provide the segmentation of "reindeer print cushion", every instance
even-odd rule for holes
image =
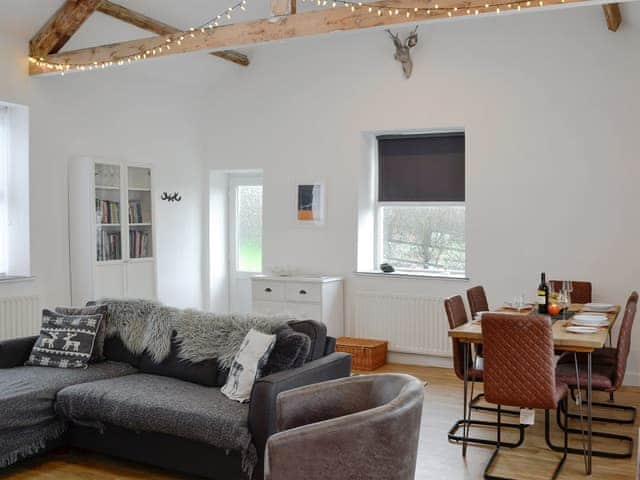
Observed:
[[[231,366],[225,385],[221,388],[221,392],[230,399],[240,402],[246,402],[250,400],[251,392],[256,379],[261,376],[261,372],[267,363],[276,341],[276,335],[265,334],[257,330],[252,328],[247,334],[236,355]]]
[[[53,312],[45,309],[43,315],[41,333],[33,348],[29,358],[25,365],[38,366],[45,366],[63,368],[87,368],[94,346],[96,335],[99,330],[103,315],[99,314],[91,315],[66,315]]]

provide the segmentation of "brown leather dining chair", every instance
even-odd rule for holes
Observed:
[[[350,377],[306,386],[283,392],[278,396],[276,410],[278,432],[268,439],[265,456],[265,480],[325,480],[377,479],[384,480],[414,480],[424,395],[423,383],[414,377],[401,374],[379,374]]]
[[[592,301],[592,286],[591,282],[583,281],[571,281],[572,285],[571,300],[572,303],[582,304],[591,303]],[[564,280],[550,280],[550,285],[555,292],[560,291],[562,287]]]
[[[632,329],[636,313],[638,298],[638,293],[634,291],[628,299],[621,324],[616,348],[605,348],[595,351],[592,355],[592,390],[612,393],[619,390],[623,383],[631,344]],[[587,358],[586,354],[566,354],[558,361],[557,372],[558,377],[567,384],[572,391],[586,388],[588,371]],[[598,437],[616,440],[626,443],[627,449],[623,452],[599,451],[593,451],[594,456],[613,458],[631,458],[634,440],[630,436],[594,431],[592,435]],[[592,406],[632,412],[631,417],[623,420],[609,417],[593,417],[591,421],[611,423],[635,423],[636,407],[608,403],[592,402]],[[562,412],[566,417],[575,418],[579,416],[570,413],[563,407]],[[579,433],[581,430],[569,429],[568,433]],[[558,411],[558,423],[562,425],[561,419]]]
[[[466,293],[469,305],[472,318],[479,312],[490,310],[489,309],[488,303],[485,291],[483,286],[475,286],[475,287],[468,289]]]
[[[467,290],[466,294],[472,319],[475,319],[476,313],[489,311],[489,307],[487,297],[483,286],[476,286]],[[478,405],[478,402],[484,398],[484,394],[480,394],[473,398],[472,399],[470,405],[472,409],[483,411],[491,411],[495,413],[496,409],[489,407]],[[474,346],[477,357],[482,357],[482,345],[480,344]]]
[[[568,386],[556,377],[552,328],[550,320],[547,316],[535,315],[507,315],[498,313],[484,314],[481,322],[484,350],[484,387],[487,401],[498,405],[497,446],[484,471],[484,479],[503,479],[489,473],[497,457],[501,447],[501,412],[502,406],[545,409],[545,431],[548,435],[550,428],[549,411],[567,403]],[[566,459],[568,450],[568,435],[565,428],[563,455],[553,474],[552,479],[556,479]]]
[[[480,396],[473,398],[473,384],[483,382],[483,371],[474,367],[471,349],[471,345],[452,337],[452,347],[454,371],[459,380],[465,381],[465,361],[467,366],[466,371],[467,381],[472,383],[471,401],[467,403],[468,394],[465,390],[464,395],[463,419],[456,421],[448,433],[449,440],[457,443],[461,442],[485,445],[497,445],[494,440],[483,438],[468,437],[469,427],[498,427],[496,422],[477,420],[472,420],[469,409]],[[467,323],[468,319],[463,300],[461,296],[455,296],[444,300],[444,305],[450,329],[454,329]],[[518,442],[502,443],[504,447],[513,448],[521,445],[524,440],[524,426],[517,424],[503,424],[503,428],[510,428],[519,430],[519,438]],[[481,407],[485,410],[497,413],[497,409],[489,407]],[[456,434],[461,427],[464,431],[463,435]],[[515,411],[509,411],[510,414],[520,415]]]

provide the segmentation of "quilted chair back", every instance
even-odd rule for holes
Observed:
[[[616,369],[615,382],[614,386],[616,390],[622,385],[626,371],[626,367],[631,343],[631,334],[636,312],[638,297],[638,293],[634,291],[629,298],[626,307],[618,336],[618,340],[616,354]]]
[[[482,329],[484,352],[484,389],[487,401],[495,404],[527,408],[552,409],[556,408],[556,383],[552,327],[549,318],[545,316],[530,315],[485,314],[482,318]]]
[[[592,286],[591,282],[581,281],[571,281],[572,285],[571,299],[572,303],[584,304],[592,302]],[[553,290],[557,292],[561,290],[562,286],[563,280],[552,280],[549,282]]]
[[[488,303],[485,291],[482,286],[477,286],[467,290],[467,297],[472,317],[474,317],[478,312],[485,311],[489,311]]]
[[[445,310],[448,318],[449,328],[453,329],[462,325],[468,322],[467,314],[462,297],[458,295],[444,300]],[[471,365],[470,344],[462,342],[456,338],[452,338],[453,361],[454,369],[456,376],[460,379],[464,379],[464,349],[468,349],[467,356],[469,368]]]

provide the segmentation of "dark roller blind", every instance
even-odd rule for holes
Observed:
[[[429,201],[465,201],[465,140],[464,133],[459,133],[383,136],[378,137],[379,175],[378,193],[379,201]]]

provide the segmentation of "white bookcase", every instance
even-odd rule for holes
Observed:
[[[112,162],[93,158],[83,157],[72,159],[69,164],[69,225],[71,292],[73,305],[81,305],[88,301],[103,297],[156,299],[156,279],[153,178],[150,166]]]

